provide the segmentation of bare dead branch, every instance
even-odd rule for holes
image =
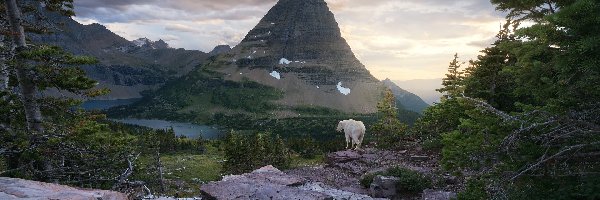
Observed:
[[[570,146],[564,148],[560,151],[555,154],[544,159],[542,159],[532,165],[531,165],[525,169],[520,171],[517,175],[513,176],[510,180],[513,181],[525,173],[530,171],[551,160],[567,152],[580,149],[589,146],[599,145],[600,143],[600,142],[593,142],[595,143],[586,144],[582,144]]]

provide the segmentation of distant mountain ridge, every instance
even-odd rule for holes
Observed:
[[[421,112],[426,108],[430,106],[430,105],[425,102],[418,96],[408,91],[401,88],[389,79],[386,79],[382,81],[386,87],[390,88],[397,100],[403,107],[405,109],[419,113],[423,113]]]
[[[101,62],[95,65],[81,66],[91,78],[99,81],[99,87],[107,87],[113,91],[108,95],[99,99],[117,99],[140,98],[143,90],[156,89],[168,81],[186,74],[197,66],[202,65],[209,55],[201,51],[170,48],[164,40],[152,41],[146,38],[142,38],[133,41],[129,41],[107,29],[105,26],[95,23],[87,25],[83,25],[68,17],[48,14],[52,20],[60,24],[54,34],[44,35],[31,35],[32,40],[37,43],[44,43],[59,46],[74,54],[93,56]]]
[[[394,80],[393,82],[400,87],[409,91],[417,95],[423,99],[427,103],[431,105],[439,101],[442,96],[443,95],[435,90],[442,87],[442,78],[438,78],[436,79],[427,79],[405,80],[404,81]]]

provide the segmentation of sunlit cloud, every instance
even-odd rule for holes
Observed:
[[[357,56],[375,77],[382,79],[387,78],[398,80],[435,78],[442,77],[454,53],[458,53],[462,60],[475,59],[481,49],[491,44],[503,21],[503,14],[496,11],[489,1],[475,0],[458,0],[454,1],[440,0],[372,0],[368,1],[356,0],[326,0],[339,23],[343,36],[348,42]],[[201,50],[207,52],[217,45],[222,44],[236,45],[258,22],[276,2],[276,0],[168,0],[80,0],[76,2],[77,20],[82,23],[100,23],[105,25],[111,30],[129,40],[145,37],[154,40],[162,39],[168,41],[171,47]]]

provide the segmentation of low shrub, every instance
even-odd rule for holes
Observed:
[[[407,193],[405,192],[414,193],[418,193],[427,188],[431,187],[432,183],[430,179],[425,175],[419,172],[412,170],[400,167],[394,167],[382,172],[379,172],[366,174],[361,178],[360,183],[363,187],[368,188],[371,184],[373,182],[373,178],[378,175],[399,177],[399,180],[396,184],[396,188],[398,191],[398,193]]]

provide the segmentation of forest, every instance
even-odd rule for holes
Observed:
[[[0,6],[0,167],[0,176],[65,184],[79,187],[109,189],[135,194],[146,188],[158,194],[177,196],[193,195],[197,192],[192,185],[220,179],[221,175],[245,173],[266,165],[273,165],[282,169],[293,168],[300,162],[321,162],[323,155],[343,149],[343,134],[335,132],[334,125],[341,119],[352,118],[364,121],[369,133],[364,143],[377,148],[395,150],[418,146],[432,156],[439,157],[442,170],[465,180],[464,186],[458,194],[457,199],[600,199],[600,2],[592,0],[490,0],[496,9],[506,13],[506,19],[493,44],[482,50],[477,59],[464,61],[456,54],[449,64],[448,71],[438,91],[444,95],[440,102],[426,109],[420,116],[403,110],[389,90],[384,93],[376,114],[357,115],[319,107],[295,108],[306,117],[278,119],[263,118],[257,119],[242,115],[187,116],[183,118],[219,125],[228,129],[225,138],[218,140],[193,139],[177,136],[170,130],[157,130],[120,124],[108,120],[104,112],[79,109],[83,98],[91,98],[111,92],[105,89],[94,89],[97,82],[89,78],[79,67],[97,62],[93,57],[74,55],[58,47],[33,43],[27,38],[34,34],[51,34],[55,27],[43,15],[48,12],[69,16],[75,15],[72,0],[40,0],[17,4],[17,0],[6,0]],[[248,83],[238,91],[214,90],[205,102],[249,110],[278,109],[267,102],[250,106],[234,94],[271,89]],[[184,173],[167,174],[162,171],[182,156],[208,167],[198,170],[203,180]],[[389,173],[403,173],[427,187],[422,178],[400,169],[391,169]],[[57,90],[79,96],[65,95],[39,95],[48,90]],[[172,114],[170,108],[158,108],[151,115]],[[277,99],[280,93],[272,91],[269,96],[256,98]]]

